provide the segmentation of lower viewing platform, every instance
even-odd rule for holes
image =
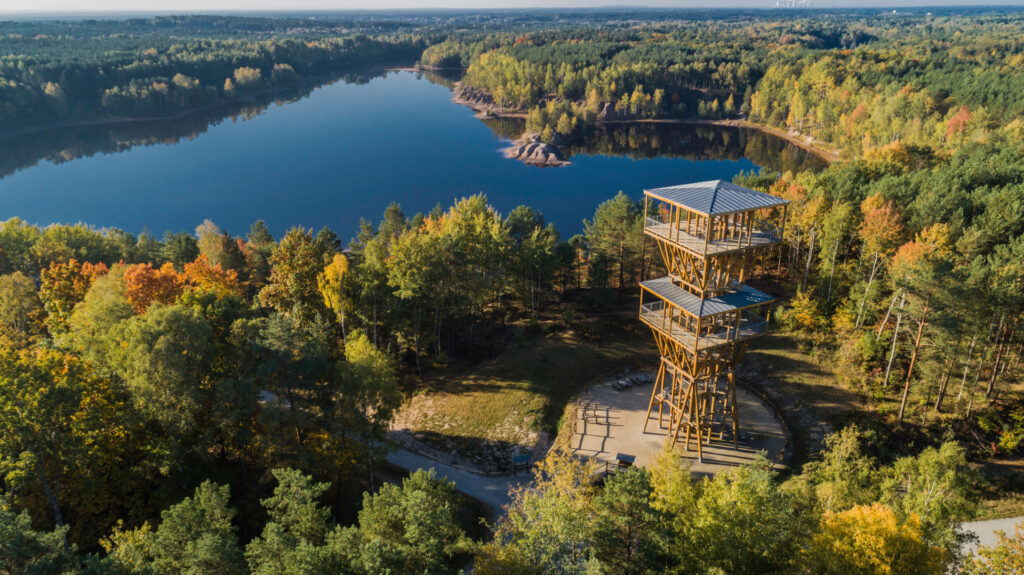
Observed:
[[[745,286],[735,291],[713,298],[702,299],[677,286],[667,277],[641,283],[641,296],[640,319],[654,329],[658,330],[690,351],[700,351],[755,337],[767,332],[769,306],[773,300],[771,296]]]

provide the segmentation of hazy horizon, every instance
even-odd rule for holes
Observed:
[[[474,10],[559,8],[686,8],[692,9],[772,8],[777,0],[580,0],[526,0],[519,2],[507,0],[389,0],[368,2],[364,0],[299,0],[293,3],[281,0],[38,0],[29,8],[0,8],[0,14],[91,13],[119,12],[123,13],[248,12],[352,11],[420,10],[445,9]],[[867,1],[839,0],[812,0],[813,8],[920,8],[935,7],[1024,6],[1024,0],[985,0],[979,3],[966,0],[871,0]]]

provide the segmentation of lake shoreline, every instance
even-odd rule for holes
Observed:
[[[688,118],[644,118],[613,120],[597,119],[597,125],[625,125],[648,124],[675,125],[702,125],[751,129],[779,138],[812,154],[829,164],[841,159],[837,152],[825,149],[805,140],[803,136],[798,133],[791,132],[752,122],[743,118],[723,119],[710,119],[695,117]],[[509,118],[525,120],[527,113],[503,108],[492,102],[487,102],[478,95],[491,96],[486,91],[475,89],[463,90],[463,85],[460,81],[453,92],[452,102],[474,109],[479,119],[500,118]],[[478,97],[466,97],[467,92]]]

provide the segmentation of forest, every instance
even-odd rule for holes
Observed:
[[[1024,529],[969,557],[961,524],[982,515],[1021,515],[1024,487],[1018,465],[1024,450],[1024,133],[1019,41],[1024,19],[1018,11],[891,16],[860,13],[786,17],[758,12],[739,18],[657,12],[638,23],[635,15],[562,17],[550,24],[514,14],[320,23],[286,20],[196,18],[110,23],[1,23],[0,44],[22,55],[0,59],[2,113],[33,123],[182,109],[193,100],[137,97],[181,75],[209,100],[312,74],[357,61],[413,55],[424,67],[466,67],[464,82],[491,93],[504,108],[528,114],[529,128],[568,136],[613,118],[730,117],[794,132],[839,155],[832,164],[739,174],[735,182],[790,200],[785,242],[759,260],[756,286],[780,298],[771,321],[801,356],[830,367],[824,384],[849,396],[820,447],[797,428],[798,453],[790,469],[780,473],[764,460],[695,481],[678,453],[668,448],[654,465],[602,476],[559,443],[535,465],[533,487],[516,490],[506,511],[488,518],[450,482],[423,471],[405,475],[387,464],[387,430],[407,400],[430,392],[428,381],[454,376],[555,333],[577,333],[585,346],[621,336],[635,320],[636,281],[660,275],[658,256],[643,237],[644,205],[623,192],[596,207],[580,234],[566,237],[528,205],[501,215],[479,194],[412,216],[395,204],[344,239],[334,230],[294,228],[276,239],[260,220],[240,237],[204,220],[193,232],[139,233],[80,224],[35,225],[15,217],[0,222],[0,573],[457,573],[470,564],[478,573],[1017,573],[1024,564]],[[637,143],[605,142],[654,154],[656,134],[645,130]],[[82,57],[70,62],[65,42],[81,43]],[[72,97],[55,108],[46,89]]]
[[[103,119],[153,117],[242,100],[254,94],[293,86],[307,79],[357,67],[406,62],[415,59],[428,42],[426,36],[399,25],[339,21],[315,25],[306,20],[174,16],[121,22],[98,21],[60,22],[0,22],[0,127],[4,131]]]
[[[1021,89],[1019,38],[1024,29],[1024,17],[1017,12],[967,15],[909,13],[898,15],[825,16],[813,18],[754,17],[741,19],[658,21],[634,27],[588,26],[476,37],[467,35],[437,43],[425,51],[420,63],[430,67],[465,66],[465,84],[488,91],[501,108],[528,112],[528,129],[571,136],[600,120],[656,118],[747,118],[753,123],[791,130],[850,157],[897,140],[908,145],[950,149],[995,127],[1011,124],[1023,111],[1016,95]]]

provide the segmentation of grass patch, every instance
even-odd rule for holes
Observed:
[[[485,467],[492,468],[507,465],[512,456],[532,451],[543,434],[554,435],[567,404],[602,375],[656,359],[655,346],[640,324],[624,315],[603,316],[578,323],[571,329],[538,337],[510,347],[498,356],[461,373],[441,374],[427,379],[425,391],[410,398],[396,418],[397,427],[408,429],[419,440]]]
[[[1008,458],[990,459],[976,465],[983,478],[982,497],[979,508],[979,520],[997,519],[1024,515],[1024,458]]]

